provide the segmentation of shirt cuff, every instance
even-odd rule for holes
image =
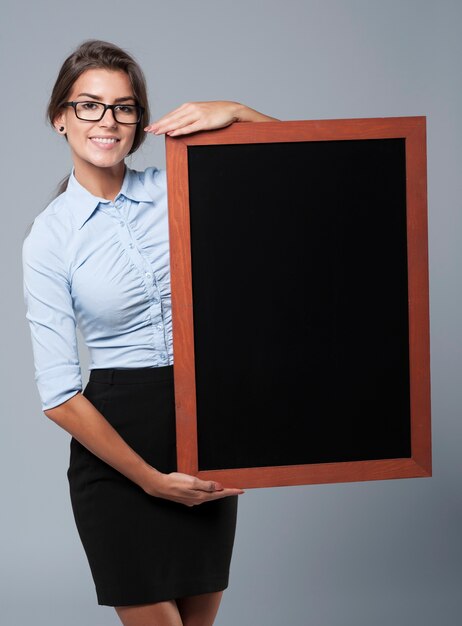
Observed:
[[[41,401],[41,405],[42,411],[48,410],[57,406],[74,396],[77,392],[82,391],[82,387],[81,372],[79,367],[72,366],[68,368],[61,368],[60,374],[54,377],[49,373],[37,376],[36,381]]]

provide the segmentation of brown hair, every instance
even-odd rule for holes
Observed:
[[[128,74],[136,101],[145,109],[142,117],[136,128],[134,140],[129,154],[135,152],[144,141],[146,134],[143,129],[149,123],[150,115],[145,77],[141,68],[131,55],[116,45],[102,40],[90,39],[81,43],[75,51],[67,57],[61,68],[52,91],[47,110],[47,119],[53,127],[53,122],[62,109],[62,103],[66,101],[75,82],[82,73],[88,69],[99,68],[114,70],[122,70]],[[58,185],[56,196],[66,190],[69,178],[69,174]]]

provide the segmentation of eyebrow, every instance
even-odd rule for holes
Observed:
[[[76,97],[85,96],[98,101],[101,101],[101,96],[94,95],[94,94],[85,93],[81,93],[76,96]],[[128,100],[136,100],[134,96],[130,96],[126,97],[117,98],[113,101],[116,102],[114,103],[121,102]]]

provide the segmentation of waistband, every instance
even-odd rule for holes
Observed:
[[[168,366],[133,368],[121,369],[123,368],[112,368],[94,369],[90,370],[89,381],[102,383],[113,384],[148,383],[150,382],[173,380],[173,364]]]

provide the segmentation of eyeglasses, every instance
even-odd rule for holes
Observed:
[[[105,114],[107,109],[111,109],[115,119],[118,123],[127,124],[136,124],[140,121],[145,109],[141,105],[121,104],[105,104],[100,102],[90,101],[72,101],[64,102],[61,106],[73,106],[76,118],[86,121],[100,121]]]

